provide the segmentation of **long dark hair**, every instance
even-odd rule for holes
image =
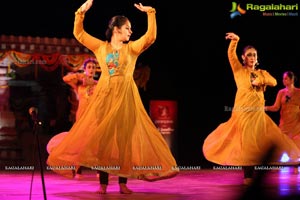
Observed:
[[[284,74],[286,74],[293,82],[294,84],[297,80],[297,78],[295,74],[293,73],[295,72],[289,71],[285,71]]]
[[[108,26],[105,33],[106,39],[110,42],[112,35],[114,27],[121,28],[121,26],[122,26],[128,21],[130,20],[126,17],[122,15],[117,15],[113,17],[109,20]]]
[[[254,46],[250,45],[248,45],[244,47],[242,53],[242,55],[245,55],[246,51],[250,49],[254,49],[257,53],[257,50]],[[259,65],[258,58],[257,56],[257,63],[255,64],[255,68]]]

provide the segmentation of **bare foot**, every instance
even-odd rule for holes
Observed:
[[[253,182],[253,178],[244,178],[243,184],[249,186],[250,184],[251,186]]]
[[[100,188],[97,192],[97,193],[102,194],[106,194],[107,186],[106,184],[102,184],[101,183]]]
[[[129,189],[126,185],[127,184],[122,183],[120,185],[119,183],[120,189],[120,193],[123,194],[131,194],[133,191]]]
[[[76,174],[75,177],[75,179],[79,180],[83,178],[83,175],[81,174]]]
[[[294,169],[293,173],[295,174],[299,174],[298,167],[299,166],[295,166]]]

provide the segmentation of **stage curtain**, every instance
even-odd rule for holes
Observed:
[[[3,51],[1,52],[0,53],[0,61],[1,61],[7,58],[9,59],[9,66],[14,65],[18,67],[26,67],[31,65],[35,65],[42,68],[43,69],[50,72],[56,70],[56,68],[60,66],[65,68],[69,71],[78,71],[83,64],[84,60],[89,57],[94,58],[94,56],[89,54],[84,54],[66,55],[62,55],[58,53],[49,54],[35,53],[29,53],[31,54],[21,52],[13,51]]]

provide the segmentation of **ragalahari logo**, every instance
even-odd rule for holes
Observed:
[[[232,2],[232,7],[230,11],[231,12],[230,17],[232,19],[238,16],[242,16],[241,15],[246,13],[246,10],[242,9],[240,6],[240,4],[235,3],[237,2]]]

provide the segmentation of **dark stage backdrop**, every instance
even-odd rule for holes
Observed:
[[[157,42],[141,56],[141,61],[148,63],[151,68],[151,74],[147,89],[143,96],[148,100],[176,100],[178,107],[178,127],[176,131],[176,158],[179,165],[198,165],[205,167],[212,165],[203,156],[202,149],[203,139],[221,123],[230,118],[230,112],[225,111],[224,106],[232,106],[236,89],[230,67],[227,58],[227,49],[229,42],[225,40],[225,33],[232,31],[237,33],[241,38],[238,51],[240,56],[242,47],[247,44],[253,44],[258,50],[260,67],[266,69],[278,79],[278,85],[273,88],[268,88],[265,94],[266,103],[270,104],[274,101],[277,90],[282,87],[281,80],[282,73],[287,70],[292,70],[300,77],[299,49],[300,45],[299,20],[299,8],[290,11],[286,10],[279,10],[271,7],[266,11],[248,9],[246,4],[251,4],[251,0],[227,1],[202,1],[198,2],[187,0],[178,2],[157,0],[140,0],[146,5],[153,5],[157,10],[158,32]],[[12,0],[2,2],[0,15],[1,19],[1,34],[30,36],[53,37],[73,37],[72,32],[74,12],[85,1],[77,0],[67,0],[37,1],[33,0],[23,1]],[[94,5],[87,15],[85,27],[88,32],[97,37],[104,37],[104,32],[108,21],[114,14],[123,14],[129,17],[132,23],[134,33],[132,37],[136,38],[145,31],[145,16],[140,14],[133,6],[134,1],[115,0],[110,2],[94,0]],[[256,8],[271,4],[295,5],[298,1],[288,0],[275,0],[273,1],[255,1]],[[272,117],[277,120],[279,116],[275,113]],[[233,4],[240,5],[240,10]]]

